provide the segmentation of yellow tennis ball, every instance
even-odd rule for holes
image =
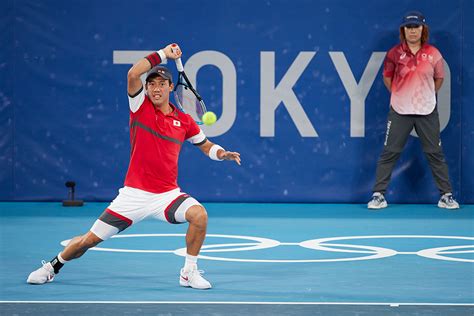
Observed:
[[[204,124],[209,126],[215,123],[217,119],[216,114],[210,111],[207,111],[202,117],[202,121]]]

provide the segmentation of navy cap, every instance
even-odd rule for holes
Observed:
[[[150,81],[150,80],[155,78],[158,76],[159,76],[167,80],[170,80],[172,83],[172,75],[170,71],[166,67],[162,66],[155,66],[154,68],[150,69],[147,73],[146,78],[146,82]],[[149,78],[153,76],[153,78]]]
[[[422,25],[426,25],[426,20],[424,16],[421,12],[415,11],[413,11],[406,13],[403,18],[402,23],[399,27],[403,27],[409,25],[418,25],[418,26]]]

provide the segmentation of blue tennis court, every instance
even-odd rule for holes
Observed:
[[[26,314],[33,311],[38,315],[59,311],[70,314],[98,313],[103,314],[139,313],[190,314],[277,314],[400,315],[406,312],[433,315],[468,315],[474,313],[474,207],[468,204],[457,211],[442,210],[432,205],[392,205],[383,211],[371,212],[364,205],[344,204],[206,204],[209,215],[208,233],[199,263],[213,285],[212,290],[202,291],[179,287],[178,282],[179,270],[183,263],[184,234],[188,225],[173,225],[151,220],[134,226],[86,253],[81,259],[68,263],[52,283],[41,286],[27,285],[27,275],[39,266],[41,260],[51,260],[62,248],[61,243],[88,230],[95,219],[108,204],[91,202],[80,208],[64,208],[58,203],[1,203],[1,307],[5,314]]]

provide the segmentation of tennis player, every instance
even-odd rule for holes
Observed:
[[[31,284],[42,284],[51,282],[66,262],[80,257],[89,249],[93,247],[146,218],[153,218],[174,224],[189,223],[185,239],[187,250],[184,266],[180,272],[179,285],[199,289],[210,289],[211,285],[202,275],[197,265],[197,258],[205,238],[208,218],[205,208],[194,198],[180,190],[177,183],[179,152],[185,140],[196,146],[213,160],[219,161],[226,160],[234,161],[240,165],[240,153],[227,151],[208,140],[203,132],[191,117],[178,110],[169,100],[169,96],[173,89],[172,73],[165,67],[159,65],[167,59],[178,59],[182,53],[179,47],[170,45],[147,56],[132,66],[128,73],[128,90],[130,113],[130,131],[131,153],[129,166],[124,185],[119,191],[118,195],[96,221],[88,232],[71,240],[64,250],[49,262],[43,262],[42,266],[29,275],[27,282]],[[145,91],[140,78],[146,72]]]

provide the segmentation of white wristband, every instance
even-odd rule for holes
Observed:
[[[161,64],[166,63],[167,59],[165,52],[164,53],[163,49],[161,49],[158,51],[157,52],[161,59]]]
[[[209,151],[209,156],[212,160],[221,161],[224,159],[219,159],[217,155],[218,150],[222,149],[223,150],[225,151],[222,147],[216,144],[213,144]]]

